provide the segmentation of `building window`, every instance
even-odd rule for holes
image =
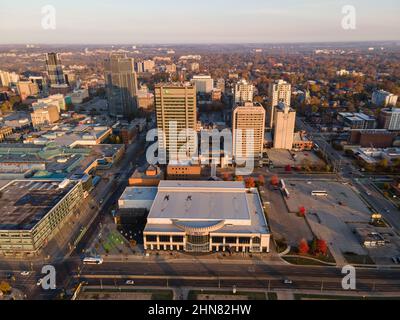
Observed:
[[[259,237],[255,237],[254,239],[253,237],[253,244],[261,244],[261,239]]]
[[[173,242],[176,243],[182,243],[184,239],[183,236],[173,236],[172,239]]]
[[[217,243],[218,244],[223,243],[223,237],[213,237],[212,240],[213,243]]]
[[[241,237],[243,238],[239,238],[239,243],[242,244],[250,244],[250,238],[245,237],[247,238],[245,238]]]
[[[146,237],[146,241],[149,242],[157,242],[157,236],[151,235],[147,235]]]
[[[160,241],[161,242],[170,242],[170,236],[161,236],[159,237]]]
[[[234,237],[226,237],[225,242],[228,244],[236,244],[237,239]]]

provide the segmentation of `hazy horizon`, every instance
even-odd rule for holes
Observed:
[[[400,25],[398,18],[400,3],[396,0],[383,0],[379,2],[368,0],[327,0],[323,1],[313,0],[283,0],[279,2],[266,0],[250,0],[246,1],[232,0],[204,0],[200,3],[195,1],[172,0],[168,1],[156,0],[147,3],[125,0],[114,1],[110,0],[65,1],[57,0],[40,0],[34,1],[20,0],[0,4],[0,9],[3,14],[0,23],[1,38],[0,44],[29,44],[33,43],[55,45],[71,44],[80,45],[122,45],[130,43],[148,44],[240,44],[313,43],[350,42],[400,41]],[[43,16],[41,7],[52,4],[56,10],[56,30],[44,30],[41,25]],[[341,23],[344,16],[341,9],[346,5],[355,6],[357,22],[355,30],[343,30]]]

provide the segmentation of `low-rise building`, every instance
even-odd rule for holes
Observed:
[[[144,247],[146,251],[177,251],[193,253],[226,252],[240,252],[261,253],[270,251],[270,232],[259,195],[257,189],[246,189],[244,182],[230,182],[210,181],[206,182],[162,181],[159,186],[157,194],[149,214],[144,232]]]
[[[60,117],[58,109],[58,107],[53,105],[48,105],[50,106],[45,106],[34,110],[31,114],[32,124],[35,127],[40,127],[41,125],[45,125],[52,124],[58,121],[59,121]]]
[[[376,127],[376,119],[365,114],[361,113],[350,113],[347,112],[343,113],[339,113],[338,116],[338,120],[341,121],[344,126],[349,128],[352,129],[375,129]]]
[[[306,133],[307,132],[296,132],[294,135],[293,150],[296,151],[309,151],[313,149],[314,145],[313,141],[309,139]]]
[[[80,181],[74,181],[66,180],[62,182],[55,180],[40,181],[34,180],[17,180],[9,183],[0,190],[0,207],[2,208],[0,212],[0,254],[7,255],[18,256],[37,255],[56,234],[66,221],[79,207],[83,199],[83,189]]]
[[[5,126],[0,126],[0,142],[3,142],[7,136],[9,136],[13,133],[13,129],[11,127]]]
[[[149,187],[152,186],[156,187],[159,185],[160,181],[164,179],[164,175],[162,171],[159,167],[151,165],[146,168],[140,168],[136,169],[132,176],[129,179],[129,186],[145,186]]]
[[[196,180],[200,178],[201,176],[201,167],[202,166],[189,163],[183,163],[175,162],[171,161],[167,167],[167,179],[170,180]]]
[[[382,130],[377,129],[373,130],[351,130],[348,142],[352,145],[358,145],[364,148],[374,147],[375,148],[388,148],[392,147],[397,134],[384,129]]]

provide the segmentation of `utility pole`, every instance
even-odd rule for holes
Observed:
[[[322,281],[321,286],[321,294],[323,292],[324,288],[324,281]]]

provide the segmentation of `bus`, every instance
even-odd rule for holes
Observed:
[[[328,196],[328,192],[326,191],[312,191],[311,194],[313,196]]]
[[[86,257],[85,259],[84,257],[83,263],[89,265],[100,265],[104,262],[103,258],[97,257],[98,258],[90,257]]]

